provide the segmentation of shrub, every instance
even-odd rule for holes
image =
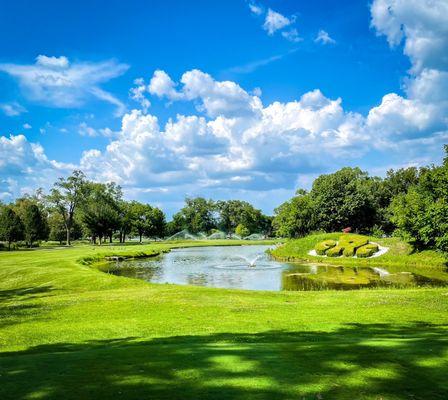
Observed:
[[[343,247],[344,248],[349,247],[353,247],[354,249],[355,250],[360,247],[365,245],[368,244],[368,239],[366,236],[353,234],[345,234],[340,237],[338,242],[339,246]]]
[[[378,251],[378,245],[369,243],[371,244],[367,244],[357,249],[356,253],[357,257],[361,258],[365,258],[370,257]]]
[[[335,246],[329,249],[326,254],[329,257],[337,257],[341,255],[343,251],[343,249],[342,247],[338,245],[339,246]]]
[[[316,254],[321,255],[325,255],[327,251],[335,246],[336,246],[336,241],[332,240],[325,240],[325,241],[318,243],[315,247]]]
[[[354,256],[356,251],[355,247],[351,246],[346,246],[345,248],[344,246],[343,255],[346,257],[352,257]]]

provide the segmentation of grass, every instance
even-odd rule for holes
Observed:
[[[382,238],[368,237],[369,241],[375,242],[390,249],[387,253],[377,258],[371,258],[362,260],[354,258],[340,258],[334,259],[314,257],[308,254],[310,250],[314,249],[317,244],[326,240],[337,240],[342,235],[339,233],[321,233],[307,236],[300,239],[290,240],[270,253],[277,258],[286,261],[303,261],[317,263],[330,263],[351,266],[396,266],[434,268],[435,269],[444,269],[447,265],[447,258],[441,253],[434,250],[415,251],[411,245],[395,237],[387,238]]]
[[[240,243],[242,242],[217,242],[161,243],[139,246],[94,247],[86,245],[66,249],[50,248],[0,254],[0,399],[258,399],[446,399],[448,391],[448,288],[431,289],[300,292],[257,292],[156,284],[105,274],[90,265],[107,256],[130,256],[159,253],[172,247]],[[432,259],[431,270],[441,267],[434,256],[399,253],[400,243],[396,242],[393,254],[414,260]],[[289,242],[278,251],[294,248],[296,255],[303,254],[305,243]],[[307,246],[318,238],[307,238]]]

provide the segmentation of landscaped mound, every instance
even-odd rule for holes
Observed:
[[[369,243],[367,236],[352,234],[345,234],[340,236],[338,241],[330,240],[325,240],[319,243],[315,247],[316,255],[325,255],[329,257],[340,257],[338,256],[351,257],[355,256],[362,258],[367,258],[378,252],[379,248],[377,244]]]

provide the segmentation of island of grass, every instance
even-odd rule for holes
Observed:
[[[314,246],[315,254],[320,256],[335,257],[352,257],[367,258],[372,256],[379,251],[379,247],[377,243],[372,243],[367,236],[355,234],[347,234],[349,233],[340,236],[338,240],[330,239],[324,240],[318,243]]]

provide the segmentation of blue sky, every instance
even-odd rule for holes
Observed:
[[[117,181],[125,190],[126,196],[160,205],[170,214],[181,206],[185,195],[202,195],[214,198],[242,198],[269,213],[299,187],[308,187],[316,175],[354,164],[381,176],[388,168],[439,162],[447,139],[448,67],[448,5],[445,0],[303,1],[124,1],[35,2],[31,1],[1,1],[0,7],[0,198],[7,201],[41,186],[47,189],[57,176],[67,175],[73,168],[82,168],[91,179]]]

